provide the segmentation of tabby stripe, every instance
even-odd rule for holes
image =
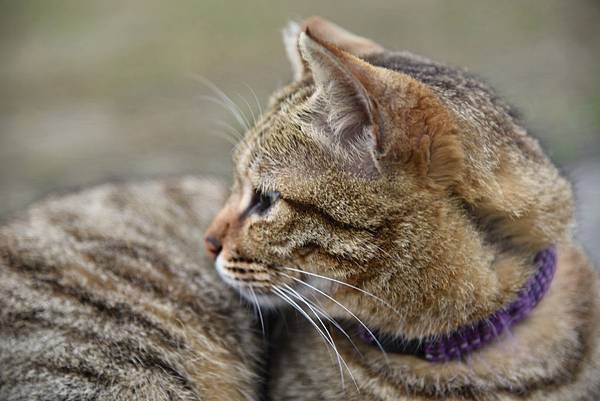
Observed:
[[[34,297],[38,302],[31,304],[31,292],[40,292],[30,287],[25,290],[29,293],[29,297],[23,297],[19,292],[15,292],[10,289],[4,289],[14,302],[10,306],[0,302],[0,310],[8,310],[18,308],[22,309],[21,311],[11,312],[4,314],[0,314],[0,333],[6,332],[16,335],[27,329],[30,333],[35,329],[61,329],[67,332],[83,332],[85,331],[76,327],[57,323],[58,318],[64,319],[67,315],[61,310],[55,309],[51,309],[47,306],[43,307],[37,306],[47,301],[38,296]],[[83,309],[81,304],[74,303],[73,306],[77,308],[76,310],[70,310],[68,316],[73,324],[92,321],[90,311]],[[101,337],[99,333],[95,333],[90,337],[91,331],[83,337],[86,341],[93,340],[97,342],[111,342],[110,338]],[[42,315],[46,313],[55,317],[53,320],[48,320]],[[148,341],[149,337],[144,337],[144,341]],[[114,330],[118,330],[115,326]]]
[[[139,290],[146,292],[150,292],[162,298],[166,298],[168,294],[168,290],[162,286],[169,281],[166,279],[159,281],[151,279],[144,270],[147,270],[144,265],[137,260],[132,260],[127,264],[119,260],[118,255],[104,253],[103,251],[97,250],[84,251],[84,256],[98,268],[104,272],[111,273],[113,277],[117,278],[125,282]]]
[[[64,379],[69,376],[73,379],[78,378],[90,383],[94,384],[93,390],[95,394],[90,394],[87,388],[85,390],[86,399],[97,399],[101,390],[98,386],[109,388],[119,384],[114,377],[108,377],[104,374],[84,365],[68,366],[55,364],[51,361],[35,362],[31,367],[38,373],[44,372],[54,378]],[[137,365],[149,371],[155,371],[159,373],[175,386],[183,389],[190,400],[201,400],[200,396],[187,377],[176,369],[171,366],[162,359],[150,357],[151,358],[137,358]],[[36,375],[36,377],[24,378],[26,377],[13,378],[13,380],[2,380],[0,376],[0,388],[21,387],[27,383],[39,385],[40,377]],[[166,388],[161,389],[169,394],[169,399],[175,399],[172,389]],[[77,391],[81,390],[81,386],[71,380],[70,382]],[[52,383],[55,380],[48,378]]]
[[[102,248],[107,254],[119,254],[131,257],[133,259],[145,260],[150,265],[155,267],[164,274],[166,278],[171,278],[176,276],[179,274],[171,268],[166,258],[155,249],[139,242],[134,242],[122,240],[104,238],[98,246]]]
[[[41,361],[37,360],[33,361],[31,367],[37,371],[44,370],[56,377],[64,377],[65,374],[82,378],[89,382],[107,387],[111,386],[113,382],[111,378],[98,371],[84,361],[79,358],[77,365],[68,366],[60,364],[55,361],[49,360]],[[7,384],[18,384],[24,382],[16,377],[12,382],[8,382]],[[39,380],[39,378],[34,378],[34,380]]]
[[[160,351],[144,349],[142,352],[139,348],[139,341],[125,339],[116,341],[105,338],[94,332],[64,325],[57,325],[50,321],[43,319],[37,320],[48,329],[55,330],[66,330],[65,337],[71,340],[78,340],[82,343],[91,344],[101,344],[101,351],[104,358],[96,360],[106,369],[106,364],[123,366],[130,365],[165,374],[174,382],[196,396],[196,392],[187,375],[161,357]],[[76,366],[66,366],[50,361],[33,361],[31,367],[37,370],[46,369],[51,373],[56,372],[66,374],[72,374],[86,378],[95,383],[109,385],[114,382],[116,377],[109,378],[104,374],[94,369],[94,367],[79,359]],[[10,380],[3,380],[3,384],[12,385],[32,381],[22,378],[14,378]],[[117,350],[118,352],[110,353]]]
[[[98,299],[88,292],[79,287],[64,285],[57,280],[44,278],[39,280],[49,285],[62,294],[73,297],[83,304],[91,306],[105,315],[119,322],[133,322],[147,329],[155,331],[163,340],[167,345],[180,349],[185,341],[161,327],[156,323],[150,320],[140,312],[133,310],[127,303],[119,302],[114,305],[110,305],[103,299]]]
[[[0,399],[4,400],[9,395],[11,400],[30,400],[30,398],[22,398],[23,394],[27,395],[36,394],[39,396],[40,389],[45,389],[44,398],[34,398],[37,400],[59,400],[63,401],[78,400],[92,401],[99,400],[100,390],[93,383],[87,382],[88,386],[84,387],[81,383],[74,380],[67,382],[59,382],[58,384],[51,378],[47,377],[41,378],[39,377],[28,380],[23,380],[18,387],[12,387],[13,391],[11,391],[11,387],[3,386],[0,376]],[[58,387],[65,387],[69,387],[68,396],[65,392],[60,390],[56,393]],[[72,397],[77,394],[77,398]],[[16,393],[19,397],[15,398]],[[42,383],[46,385],[42,387]],[[61,398],[53,398],[59,396]]]
[[[189,219],[195,223],[198,227],[202,227],[203,225],[189,200],[189,196],[183,192],[182,188],[180,187],[180,183],[167,183],[164,188],[164,192],[167,196],[169,200],[170,199],[184,212]]]
[[[104,271],[114,273],[114,275],[142,290],[146,291],[150,290],[163,298],[167,298],[168,292],[158,284],[145,281],[141,278],[124,269],[118,269],[113,261],[102,258],[102,265],[98,266]],[[147,260],[151,266],[163,265],[165,269],[171,272],[169,267],[165,264],[155,262],[163,259],[160,256],[152,257],[156,252],[139,252],[131,246],[127,246],[127,243],[123,241],[116,241],[108,247],[114,252],[122,252],[125,256],[138,257],[143,260]],[[177,298],[177,303],[180,308],[186,307],[193,312],[192,317],[198,317],[204,315],[206,312],[200,303],[194,301],[195,297],[194,294],[182,294],[187,296]],[[87,251],[93,258],[97,259],[98,251]],[[108,255],[108,259],[117,258],[112,255]],[[143,247],[144,250],[150,250],[150,248]],[[140,257],[143,255],[150,257],[144,258]],[[100,263],[100,260],[95,260],[96,263]],[[144,274],[139,275],[144,277]]]
[[[97,246],[102,249],[108,254],[119,254],[131,257],[133,259],[146,261],[150,265],[163,273],[168,280],[178,275],[179,273],[173,270],[165,257],[155,249],[142,243],[110,238],[102,236],[95,235],[88,233],[83,233],[78,230],[70,229],[64,229],[64,232],[80,243],[84,244],[98,242]],[[93,251],[87,251],[86,254],[93,254]]]
[[[126,350],[134,354],[138,354],[140,339],[152,346],[161,346],[157,344],[149,344],[150,338],[146,336],[139,337],[134,333],[126,332],[127,338],[118,340],[114,338],[104,336],[92,327],[87,328],[79,328],[76,324],[85,321],[90,321],[89,316],[77,316],[77,320],[72,321],[74,325],[58,323],[54,320],[50,320],[43,317],[36,313],[31,313],[28,317],[26,311],[18,314],[23,317],[23,322],[30,323],[26,325],[9,327],[4,325],[0,327],[0,333],[8,331],[15,337],[31,335],[36,336],[37,331],[50,330],[60,332],[71,339],[81,343],[94,344],[102,344],[104,350],[117,350],[121,353]],[[130,362],[130,359],[115,359],[115,355],[106,355],[113,361]]]
[[[134,322],[149,330],[155,331],[162,337],[164,342],[170,346],[179,348],[184,341],[150,320],[141,313],[134,310],[127,304],[119,302],[115,305],[109,305],[105,299],[100,299],[89,292],[82,288],[61,283],[59,277],[37,277],[40,272],[38,268],[39,263],[14,263],[7,266],[7,267],[19,273],[28,275],[33,279],[35,288],[40,282],[48,286],[58,293],[74,298],[83,304],[91,306],[109,318],[109,320],[115,319],[121,322]],[[45,265],[45,270],[50,271],[49,265]],[[52,273],[56,273],[56,269],[53,270]]]
[[[312,213],[317,215],[328,224],[341,228],[345,230],[352,230],[356,231],[367,232],[373,235],[377,233],[373,230],[363,226],[359,226],[346,222],[337,219],[333,216],[329,214],[324,210],[312,204],[292,199],[287,199],[286,197],[285,201],[293,207],[302,210],[302,211]]]
[[[99,244],[100,247],[104,248],[102,252],[116,259],[113,255],[118,253],[129,257],[133,259],[139,259],[147,262],[149,266],[156,267],[165,275],[165,282],[175,277],[175,280],[180,280],[181,274],[172,269],[166,258],[156,250],[142,243],[120,240],[103,238]],[[167,290],[163,288],[158,284],[145,282],[141,279],[138,280],[135,276],[115,268],[114,264],[107,260],[105,263],[98,267],[104,271],[111,272],[131,284],[146,291],[150,289],[163,298],[170,298]],[[183,286],[179,286],[177,290],[186,290],[185,294],[178,294],[176,301],[180,309],[186,307],[193,312],[191,316],[201,323],[200,316],[206,315],[206,311],[199,302],[194,302],[197,298],[196,294],[190,293]],[[95,251],[85,252],[94,258],[101,252]],[[213,336],[211,332],[205,334],[210,338],[216,341],[221,341]],[[189,275],[183,278],[189,282]]]
[[[140,261],[133,260],[126,266],[130,269],[120,269],[118,265],[123,263],[119,262],[117,256],[108,252],[96,250],[89,250],[84,253],[96,267],[114,276],[119,278],[132,286],[142,291],[151,292],[161,298],[169,300],[172,296],[170,290],[164,287],[165,283],[168,283],[169,278],[159,281],[150,278],[146,272],[144,272],[147,268],[143,263],[134,263]],[[176,285],[178,291],[185,291],[185,294],[179,294],[176,301],[179,308],[187,308],[193,312],[193,316],[201,316],[206,313],[201,304],[193,301],[196,299],[196,295],[190,292],[180,285]],[[154,266],[154,258],[144,259],[150,266]],[[128,251],[122,255],[129,256]]]
[[[38,315],[43,312],[43,309],[38,307],[27,311],[11,312],[0,317],[0,334],[7,331],[11,333],[17,334],[19,328],[24,328],[23,323],[38,323],[44,319]],[[0,304],[0,307],[5,308],[5,305]]]
[[[144,281],[144,272],[140,275],[136,275],[139,271],[133,271],[125,269],[119,269],[116,260],[112,261],[113,255],[104,255],[101,260],[98,253],[90,252],[89,256],[93,257],[93,262],[103,271],[141,291],[151,293],[167,302],[171,302],[170,291],[163,287],[163,282],[148,279],[148,276]],[[202,303],[194,302],[196,295],[187,291],[183,286],[177,286],[176,291],[185,291],[185,293],[177,294],[176,307],[179,310],[189,309],[191,311],[190,318],[202,324],[200,317],[207,313],[202,307]]]

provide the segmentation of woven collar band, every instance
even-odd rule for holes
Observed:
[[[551,247],[536,254],[534,261],[537,269],[520,292],[516,300],[487,318],[473,324],[461,327],[454,332],[441,336],[410,340],[397,337],[393,337],[373,331],[373,335],[363,328],[359,328],[359,334],[363,341],[381,348],[384,352],[410,354],[421,357],[431,362],[442,362],[459,359],[479,349],[492,342],[502,334],[526,318],[548,291],[556,269],[556,247]]]

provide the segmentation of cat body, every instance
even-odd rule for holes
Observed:
[[[273,96],[270,108],[236,148],[234,183],[231,195],[207,231],[206,242],[220,276],[248,299],[255,299],[266,309],[294,308],[298,313],[274,347],[270,386],[272,400],[590,400],[600,398],[597,274],[572,239],[573,203],[571,187],[544,154],[537,141],[527,133],[512,110],[488,86],[469,73],[404,52],[392,52],[367,39],[356,36],[316,16],[287,30],[284,39],[294,70],[294,81]],[[473,352],[458,352],[458,357],[435,363],[411,352],[387,352],[362,340],[355,329],[419,343],[433,341],[484,321],[516,300],[536,272],[536,254],[557,251],[556,273],[548,291],[523,320]]]
[[[595,400],[600,398],[598,274],[571,238],[573,203],[571,188],[508,107],[489,87],[470,74],[405,52],[393,52],[316,17],[286,31],[285,40],[295,79],[272,98],[270,108],[236,148],[234,184],[226,203],[220,185],[191,177],[122,185],[109,184],[39,203],[0,230],[0,400],[89,400],[257,400],[263,354],[256,320],[239,302],[231,287],[263,308],[289,311],[271,346],[268,394],[270,400]],[[548,291],[524,319],[476,350],[437,363],[412,352],[389,352],[363,339],[379,335],[425,342],[485,320],[516,300],[536,272],[536,254],[556,249],[555,274]],[[206,247],[215,259],[215,270],[197,249],[204,230]],[[208,222],[221,205],[225,204],[208,228]]]
[[[55,196],[33,206],[20,217],[0,228],[0,400],[258,400],[260,361],[262,357],[261,339],[253,315],[240,305],[238,297],[218,279],[212,266],[203,255],[202,242],[203,231],[222,201],[224,192],[219,185],[206,179],[184,177],[129,184],[108,184],[65,196]]]

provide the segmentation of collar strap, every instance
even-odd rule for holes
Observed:
[[[431,362],[442,362],[459,359],[487,345],[527,317],[548,291],[556,269],[556,250],[553,246],[536,254],[534,260],[537,270],[528,280],[516,299],[507,306],[496,312],[487,318],[472,324],[460,327],[456,331],[441,336],[413,339],[409,339],[382,334],[372,329],[373,336],[365,328],[359,327],[359,335],[363,341],[382,348],[384,352],[409,354],[423,358]]]

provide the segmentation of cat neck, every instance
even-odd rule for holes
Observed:
[[[361,325],[357,329],[362,340],[369,344],[379,347],[383,352],[415,355],[431,362],[442,362],[460,359],[477,350],[482,348],[496,340],[500,336],[525,319],[534,309],[548,291],[556,270],[557,261],[556,248],[552,246],[536,254],[534,261],[536,269],[519,293],[516,299],[506,306],[495,312],[486,318],[472,324],[463,326],[454,331],[443,335],[412,339],[388,335],[375,330],[369,330]]]

